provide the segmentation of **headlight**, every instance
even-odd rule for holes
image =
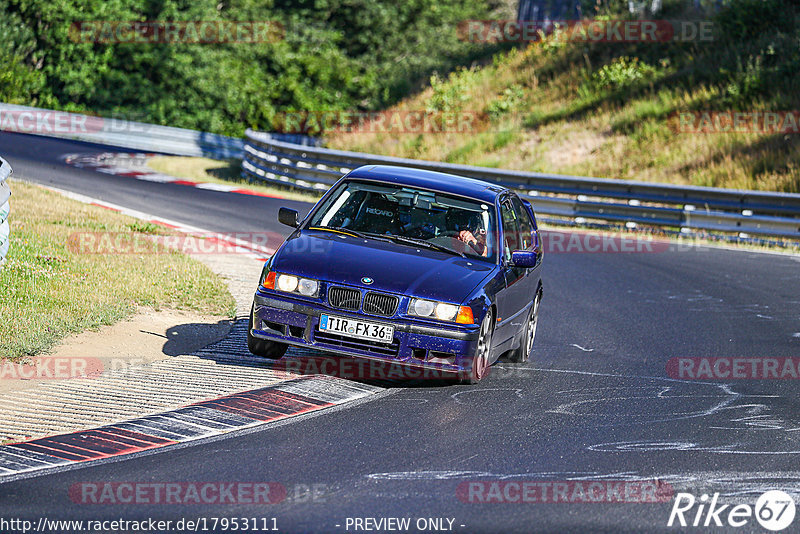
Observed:
[[[441,320],[451,321],[456,317],[459,311],[459,307],[454,305],[444,303],[440,303],[436,305],[435,313],[436,317]]]
[[[293,292],[297,289],[299,282],[298,278],[292,275],[280,274],[277,278],[276,282],[276,286],[278,290],[286,292]]]
[[[421,317],[432,318],[444,321],[455,322],[461,324],[473,324],[474,320],[471,307],[466,306],[460,306],[442,302],[438,302],[421,299],[412,299],[409,305],[409,314]]]
[[[273,289],[284,292],[298,294],[309,297],[316,297],[319,292],[319,282],[315,280],[303,278],[292,275],[275,273],[274,271],[261,276],[264,278],[261,284],[264,288]]]
[[[409,309],[413,314],[423,317],[431,316],[434,312],[436,304],[435,302],[420,299],[416,299],[411,302]]]
[[[309,279],[299,279],[298,291],[299,293],[306,296],[315,296],[318,292],[319,284],[317,281]]]

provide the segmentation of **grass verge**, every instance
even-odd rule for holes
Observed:
[[[157,156],[148,160],[148,166],[155,171],[167,175],[204,182],[231,185],[240,185],[245,188],[282,198],[315,203],[322,196],[281,187],[250,182],[241,176],[241,163],[237,160],[216,160],[200,157],[166,156]]]
[[[11,244],[6,264],[0,272],[0,359],[17,360],[44,352],[68,334],[112,324],[134,314],[139,306],[192,310],[201,313],[234,317],[235,303],[223,280],[202,264],[183,254],[172,250],[157,254],[97,254],[83,253],[71,244],[80,232],[106,232],[123,241],[141,241],[142,234],[166,234],[161,227],[101,208],[81,203],[24,182],[13,181],[12,185]]]

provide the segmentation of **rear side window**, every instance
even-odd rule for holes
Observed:
[[[533,234],[535,227],[531,219],[528,211],[522,203],[517,197],[512,197],[512,204],[514,208],[515,215],[518,221],[520,234],[520,249],[529,250],[533,249]]]

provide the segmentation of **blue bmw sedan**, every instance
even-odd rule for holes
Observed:
[[[387,166],[366,166],[353,170],[335,184],[301,222],[296,211],[280,208],[279,221],[295,229],[263,268],[250,316],[247,345],[252,353],[271,359],[281,358],[290,344],[354,357],[395,363],[474,383],[485,377],[491,365],[506,352],[512,361],[526,362],[533,347],[542,292],[542,253],[535,215],[530,204],[507,188],[470,178],[410,168]]]

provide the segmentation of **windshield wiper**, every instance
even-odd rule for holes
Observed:
[[[446,247],[441,245],[418,239],[405,236],[393,235],[386,235],[385,237],[394,241],[398,241],[402,243],[418,246],[447,253],[467,259],[465,254]]]
[[[342,227],[328,226],[312,226],[307,229],[312,230],[316,230],[331,231],[345,233],[351,235],[355,237],[363,238],[367,238],[368,236],[364,234],[354,230]]]

